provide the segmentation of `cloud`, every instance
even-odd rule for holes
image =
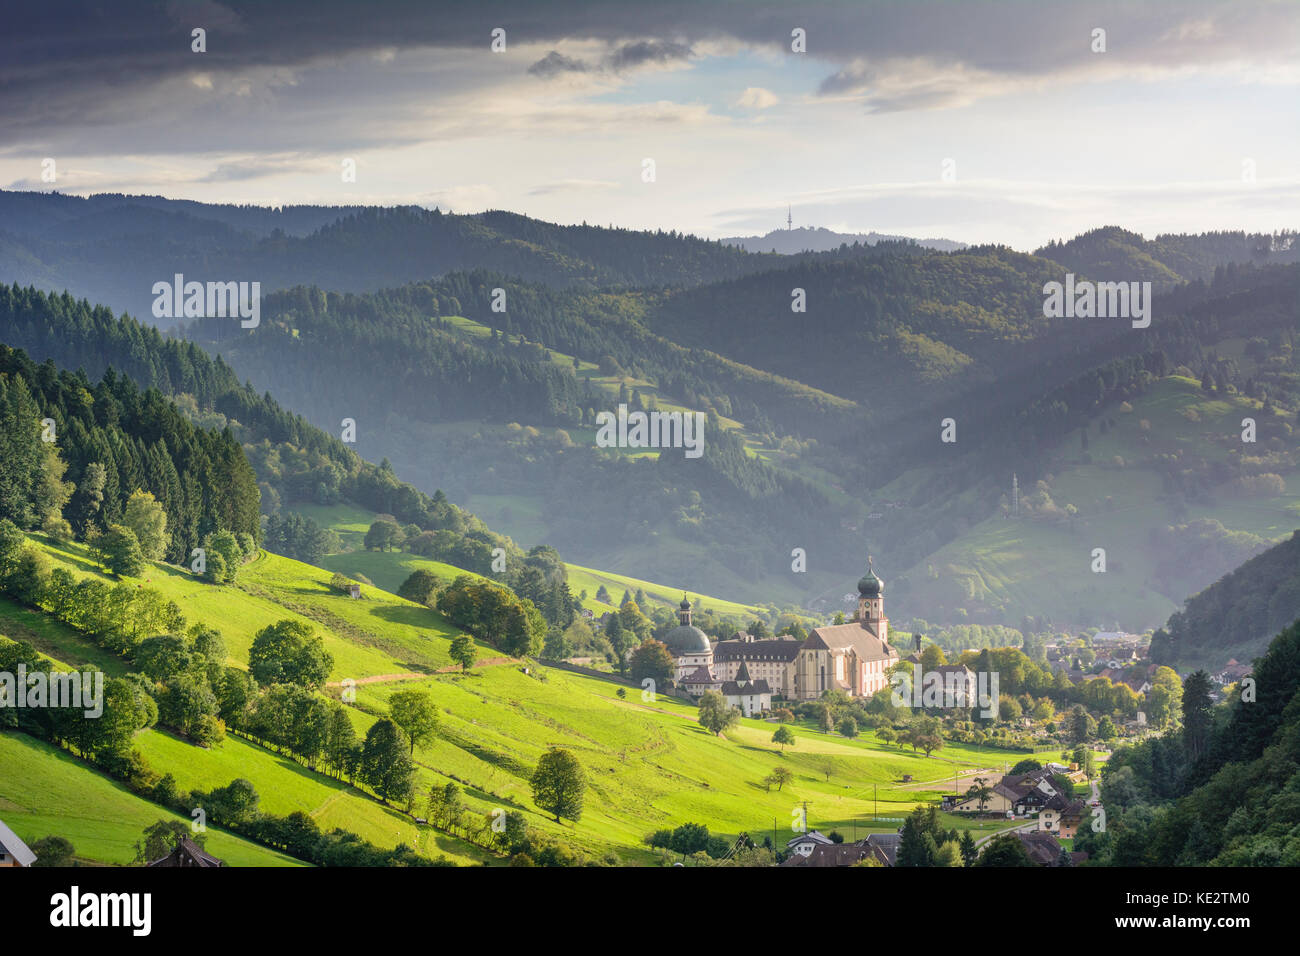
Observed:
[[[208,173],[196,179],[195,182],[208,183],[244,181],[270,176],[311,171],[312,164],[296,159],[260,157],[256,158],[223,162]]]
[[[747,87],[736,101],[735,105],[741,108],[762,110],[769,108],[779,103],[779,99],[773,92],[761,87]]]
[[[568,179],[540,185],[529,190],[528,195],[539,196],[565,192],[617,188],[620,184],[611,181],[587,179]]]
[[[531,65],[527,71],[530,75],[549,78],[566,73],[581,73],[588,72],[591,68],[587,63],[564,55],[552,49],[548,54]]]
[[[1249,0],[1202,0],[1183,9],[1158,0],[1026,4],[1017,0],[812,2],[793,7],[775,0],[752,0],[743,5],[680,0],[634,3],[481,0],[474,4],[425,5],[399,0],[370,0],[364,12],[345,0],[286,0],[272,4],[199,2],[156,4],[86,5],[75,0],[15,5],[0,36],[0,147],[34,150],[47,143],[84,151],[87,131],[94,130],[103,150],[127,152],[143,139],[164,139],[180,125],[196,140],[193,105],[173,92],[178,77],[222,97],[226,135],[275,138],[283,117],[270,115],[270,101],[286,98],[284,88],[264,82],[272,73],[310,79],[317,100],[330,99],[338,127],[368,127],[377,108],[393,128],[411,128],[430,107],[455,110],[457,97],[500,88],[506,63],[532,79],[588,76],[590,97],[608,91],[595,77],[624,80],[645,69],[704,65],[744,50],[788,64],[791,22],[807,30],[809,52],[797,59],[827,69],[817,93],[823,98],[862,97],[867,111],[883,112],[957,105],[1012,89],[1089,75],[1115,78],[1222,69],[1248,84],[1278,72],[1293,77],[1300,42],[1300,4]],[[393,82],[413,56],[474,62],[464,77],[431,86]],[[891,64],[940,63],[947,82],[898,84]],[[503,24],[511,40],[506,54],[491,54],[488,24]],[[1090,30],[1100,22],[1107,27],[1110,52],[1099,56],[1089,51]],[[187,28],[193,23],[209,29],[207,54],[192,53]],[[292,132],[319,141],[324,132],[305,127]],[[249,101],[241,112],[227,104],[237,96]]]
[[[671,41],[641,40],[620,46],[610,54],[606,61],[609,68],[618,73],[647,65],[665,65],[689,59],[692,54],[691,48],[687,45]]]
[[[441,209],[455,213],[463,213],[478,212],[495,207],[499,201],[498,192],[491,185],[479,183],[449,187],[428,192],[421,199],[421,204],[428,206],[436,206]]]

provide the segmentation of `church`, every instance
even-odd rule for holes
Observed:
[[[884,582],[875,574],[868,557],[868,569],[858,583],[858,610],[849,623],[816,627],[802,643],[794,639],[756,640],[745,633],[715,644],[692,621],[692,605],[684,595],[678,610],[679,623],[662,638],[675,661],[675,682],[691,696],[697,697],[708,691],[721,691],[745,711],[767,709],[772,696],[796,700],[817,700],[826,690],[837,689],[852,697],[870,696],[889,685],[888,670],[900,661],[899,651],[889,643],[889,622],[883,611]]]
[[[794,698],[801,700],[814,700],[830,689],[840,690],[852,697],[870,696],[889,685],[888,670],[899,662],[899,651],[889,643],[889,622],[883,611],[884,582],[874,573],[868,557],[868,570],[858,583],[858,608],[853,620],[845,624],[824,626],[814,629],[800,648],[794,667]]]

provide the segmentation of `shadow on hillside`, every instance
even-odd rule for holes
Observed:
[[[102,567],[76,551],[69,545],[62,544],[44,535],[32,534],[31,536],[40,540],[50,551],[59,556],[61,560],[71,564],[80,570],[98,575],[113,580],[112,576],[108,574]]]
[[[417,628],[429,629],[443,623],[441,616],[427,607],[384,604],[372,607],[369,611],[371,615],[391,623]]]

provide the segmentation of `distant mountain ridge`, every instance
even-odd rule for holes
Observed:
[[[870,246],[882,242],[895,242],[914,243],[919,246],[944,252],[950,252],[966,248],[967,244],[943,238],[914,239],[899,235],[885,234],[872,231],[865,233],[841,233],[822,227],[801,227],[773,230],[763,236],[744,236],[724,238],[720,241],[726,245],[740,247],[752,253],[774,253],[789,255],[807,252],[823,252],[837,250],[843,245],[861,244]]]

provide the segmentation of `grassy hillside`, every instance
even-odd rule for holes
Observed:
[[[358,699],[349,712],[361,734],[387,710],[387,701],[397,688],[427,689],[442,710],[442,728],[435,742],[417,749],[419,814],[429,787],[457,781],[471,811],[518,807],[533,826],[597,855],[632,862],[653,860],[642,838],[654,829],[701,821],[717,833],[776,833],[778,843],[789,839],[795,803],[809,802],[809,825],[825,830],[888,829],[910,807],[952,787],[952,776],[980,768],[1000,770],[1019,759],[1018,753],[951,745],[930,757],[883,746],[869,736],[852,740],[799,727],[797,744],[783,752],[771,740],[773,724],[747,719],[722,739],[698,727],[693,705],[667,698],[643,700],[635,688],[620,699],[616,682],[513,661],[481,646],[481,666],[467,674],[434,671],[447,662],[447,646],[454,631],[436,613],[371,587],[361,602],[330,594],[325,586],[329,572],[265,553],[242,569],[238,584],[216,589],[175,568],[153,565],[140,583],[160,588],[184,609],[188,617],[221,628],[234,663],[244,664],[255,628],[281,617],[304,617],[316,624],[336,662],[331,680],[358,678]],[[341,826],[382,847],[410,843],[422,853],[469,865],[490,856],[354,789],[235,736],[208,750],[156,729],[137,734],[137,747],[156,772],[173,774],[180,789],[212,789],[241,776],[254,784],[268,813],[308,812],[324,827]],[[139,833],[141,816],[162,814],[147,804],[130,815],[112,805],[86,807],[38,801],[14,781],[41,794],[44,777],[57,771],[71,792],[99,786],[133,805],[142,803],[77,761],[48,747],[8,745],[3,753],[9,783],[0,784],[0,808],[46,808],[24,833],[63,832],[90,853],[121,862],[122,848]],[[528,781],[539,756],[554,744],[576,753],[590,785],[582,821],[556,825],[534,806]],[[97,574],[81,546],[60,546],[33,536],[53,561],[81,575]],[[86,650],[69,633],[45,627],[43,638],[51,654],[63,660]],[[777,766],[788,767],[796,778],[780,792],[761,782]],[[102,835],[83,818],[127,823]],[[246,861],[237,848],[213,843],[213,852]],[[904,773],[912,773],[921,786],[900,784]],[[19,623],[26,613],[10,608],[7,619]]]
[[[695,707],[664,696],[644,703],[637,689],[621,700],[614,682],[543,667],[526,676],[520,668],[504,666],[478,670],[467,676],[444,674],[414,685],[429,690],[444,712],[440,740],[415,752],[427,779],[455,778],[462,786],[468,804],[482,813],[496,807],[523,809],[531,826],[554,833],[595,853],[611,850],[628,861],[651,859],[641,837],[656,829],[698,821],[725,835],[747,831],[759,839],[774,829],[780,844],[791,838],[791,813],[797,803],[809,801],[809,827],[846,832],[896,829],[892,820],[871,824],[870,816],[896,817],[952,788],[953,774],[981,768],[1002,769],[1024,755],[952,745],[930,757],[884,746],[869,736],[852,740],[800,727],[795,746],[783,752],[771,739],[775,724],[747,719],[725,737],[716,737],[694,722]],[[539,757],[551,744],[571,749],[585,768],[589,786],[582,821],[558,825],[534,808],[526,778]],[[392,690],[412,684],[377,683],[358,688],[358,707],[382,714]],[[788,768],[796,777],[783,791],[767,790],[761,781],[776,765]],[[929,786],[914,790],[900,785],[904,772]]]
[[[320,525],[338,533],[348,551],[327,556],[322,563],[327,568],[350,576],[360,574],[389,591],[395,591],[413,571],[423,568],[448,581],[462,574],[479,576],[447,564],[404,552],[365,551],[363,542],[365,533],[375,517],[374,513],[349,505],[324,506],[307,504],[294,504],[287,509],[310,517]],[[677,586],[660,584],[614,573],[568,564],[570,590],[577,596],[585,589],[589,594],[583,605],[597,613],[614,609],[612,605],[597,601],[594,595],[603,584],[615,601],[620,600],[624,591],[644,590],[651,606],[659,605],[676,607],[682,592]],[[697,593],[692,590],[688,593],[701,607],[739,616],[763,614],[762,608]]]
[[[1053,452],[1054,467],[1047,493],[1059,510],[1073,504],[1078,512],[1072,519],[1025,515],[1017,520],[997,515],[975,525],[899,578],[897,592],[923,616],[962,606],[977,615],[988,611],[1013,624],[1026,614],[1139,630],[1158,626],[1189,596],[1300,525],[1300,473],[1287,457],[1241,444],[1241,418],[1261,418],[1261,403],[1241,395],[1209,396],[1191,379],[1169,375],[1125,408],[1105,413],[1116,422],[1102,435],[1095,419],[1090,426],[1087,459],[1077,432],[1062,439]],[[1171,494],[1156,466],[1159,461],[1212,464],[1242,454],[1259,456],[1259,471],[1279,470],[1286,492],[1256,497],[1230,483],[1215,487],[1211,495],[1187,498]],[[1222,535],[1206,524],[1202,537],[1171,538],[1166,528],[1215,521],[1225,528]],[[1091,572],[1093,548],[1106,549],[1107,573]],[[1021,502],[1031,499],[1037,489],[1021,485]],[[1007,462],[1008,491],[1015,462]],[[1200,541],[1196,547],[1180,546],[1180,541]]]
[[[178,604],[188,621],[201,621],[223,633],[233,663],[244,666],[256,631],[283,618],[308,621],[321,633],[326,649],[334,656],[333,680],[418,671],[429,672],[452,665],[446,646],[458,632],[437,613],[378,589],[367,588],[362,601],[354,601],[328,587],[331,572],[262,551],[257,559],[242,567],[235,587],[214,588],[198,582],[190,572],[164,564],[152,564],[140,583],[158,590]],[[108,580],[90,560],[83,545],[55,543],[41,536],[33,537],[55,566],[65,566],[78,576],[95,575]],[[82,650],[83,640],[65,629],[51,628],[46,638],[50,653],[64,661]]]
[[[132,794],[124,785],[101,774],[61,750],[22,734],[0,731],[0,817],[28,844],[49,835],[60,835],[73,842],[79,860],[126,866],[134,860],[134,843],[142,839],[143,829],[160,819],[177,820],[188,824],[192,821]],[[214,828],[208,828],[206,849],[233,866],[294,866],[303,864],[289,857]]]

